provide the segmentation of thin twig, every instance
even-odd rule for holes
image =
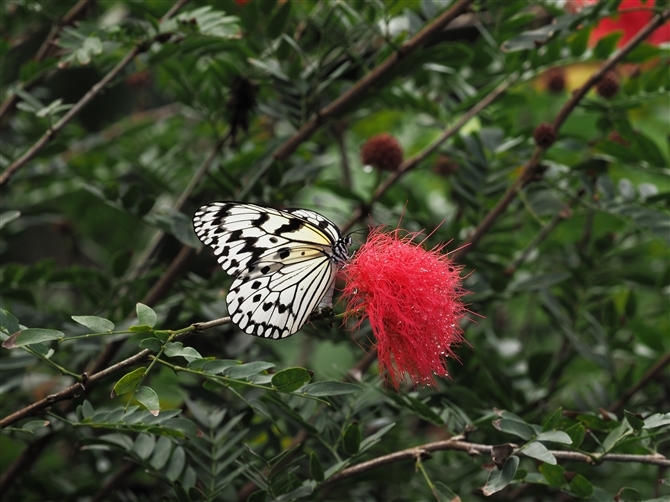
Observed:
[[[161,19],[161,22],[171,19],[177,12],[187,4],[191,0],[178,0]]]
[[[418,452],[428,452],[450,450],[462,451],[472,455],[476,455],[484,453],[490,454],[494,446],[467,442],[460,437],[452,439],[430,443],[385,455],[350,467],[329,479],[321,485],[322,487],[343,479],[403,460],[415,460]],[[608,461],[613,462],[627,462],[665,466],[670,466],[670,460],[660,454],[646,455],[618,454],[608,454],[595,458],[589,455],[577,452],[567,451],[549,451],[556,459],[561,460],[585,462],[591,464],[595,464]],[[525,457],[523,450],[513,453]]]
[[[631,39],[625,46],[606,61],[587,81],[583,86],[573,92],[572,97],[566,102],[557,115],[553,123],[556,134],[567,118],[576,108],[581,100],[596,83],[631,51],[645,39],[670,16],[670,7],[656,16]],[[516,180],[508,189],[493,209],[489,212],[463,245],[453,255],[454,261],[459,261],[478,244],[479,240],[487,233],[494,223],[503,213],[507,207],[516,197],[519,191],[535,174],[544,150],[538,146]]]
[[[666,366],[670,364],[670,352],[668,352],[651,367],[647,371],[638,381],[621,395],[618,400],[609,407],[609,411],[616,413],[625,406],[627,402],[651,380],[657,376]]]
[[[227,134],[221,137],[215,144],[206,158],[199,167],[182,193],[172,208],[178,212],[183,206],[202,179],[208,171],[216,157],[225,143],[231,136],[232,128],[230,128]],[[133,271],[129,276],[130,281],[134,280],[142,274],[156,251],[160,246],[166,231],[160,230],[156,230],[149,244],[140,257]]]
[[[84,391],[88,391],[93,386],[105,378],[122,370],[134,365],[147,358],[151,355],[151,350],[145,349],[113,365],[92,374],[85,379],[86,384],[77,383],[57,393],[49,395],[0,420],[0,428],[6,427],[22,419],[35,414],[48,408],[53,404],[57,402],[73,398]],[[192,324],[190,327],[183,330],[174,338],[174,341],[183,339],[190,335],[210,329],[214,327],[223,325],[231,322],[230,317],[227,317],[211,321]]]
[[[54,47],[53,42],[60,33],[63,27],[71,24],[81,15],[92,0],[80,0],[68,11],[58,23],[53,26],[34,57],[34,61],[39,62],[43,61],[47,56],[53,53]],[[12,110],[14,105],[18,99],[18,95],[13,91],[0,107],[0,119],[2,119],[9,110]],[[25,89],[36,83],[38,79],[34,79],[28,83],[19,84],[20,88]]]
[[[272,156],[277,160],[283,160],[287,158],[296,150],[299,145],[311,137],[318,128],[337,115],[341,113],[354,102],[363,96],[375,85],[379,83],[404,60],[411,54],[424,45],[454,19],[465,12],[469,5],[475,0],[458,0],[453,6],[425,27],[393,53],[347,91],[327,106],[322,109],[290,138],[276,149]]]
[[[454,125],[445,129],[441,135],[416,155],[406,160],[378,186],[373,195],[370,203],[372,204],[385,194],[387,190],[405,174],[417,166],[437,149],[446,141],[453,136],[467,123],[493,102],[509,88],[517,78],[517,74],[512,74],[473,107],[460,117]],[[350,230],[353,225],[365,216],[364,209],[358,208],[350,220],[342,226],[342,231],[346,233]]]
[[[37,155],[44,147],[48,143],[98,94],[139,54],[147,49],[148,44],[144,41],[134,46],[114,68],[108,73],[96,84],[57,122],[44,133],[42,137],[0,174],[0,187],[6,185],[14,174]],[[186,4],[190,0],[178,0],[163,18],[165,20],[173,16],[182,6]]]
[[[563,208],[546,224],[542,228],[522,252],[503,272],[506,276],[512,276],[516,271],[519,266],[523,264],[531,253],[558,225],[562,221],[572,216],[571,208],[585,192],[584,190],[580,190],[577,195],[570,201],[568,205]]]
[[[37,155],[74,117],[143,50],[143,45],[135,45],[126,55],[106,76],[96,84],[55,124],[44,133],[42,137],[0,174],[0,187],[6,185],[14,174]]]

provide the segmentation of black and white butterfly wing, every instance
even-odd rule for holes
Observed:
[[[218,261],[224,270],[235,278],[226,299],[231,318],[246,333],[269,338],[282,338],[292,335],[306,322],[311,312],[326,298],[332,297],[332,291],[343,246],[345,254],[347,239],[343,239],[338,228],[324,217],[312,211],[301,209],[282,211],[252,204],[232,202],[216,202],[201,207],[194,216],[194,226],[196,234],[202,242],[213,249]]]

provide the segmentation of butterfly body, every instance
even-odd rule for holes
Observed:
[[[304,209],[280,210],[248,203],[232,202],[214,202],[198,208],[193,218],[195,233],[204,244],[212,248],[222,269],[235,278],[226,299],[232,321],[246,333],[269,338],[284,338],[298,331],[316,308],[331,304],[335,278],[338,269],[348,258],[349,237],[343,237],[337,226],[318,213]]]

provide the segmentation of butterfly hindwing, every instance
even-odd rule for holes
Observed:
[[[325,297],[331,294],[343,246],[345,251],[349,241],[343,239],[338,228],[324,217],[315,212],[303,209],[280,210],[245,203],[229,202],[216,202],[201,207],[194,216],[194,229],[200,240],[213,249],[219,263],[226,272],[235,278],[226,299],[232,321],[248,334],[273,338],[282,338],[292,335],[305,323],[311,313]],[[336,244],[338,255],[333,255]]]

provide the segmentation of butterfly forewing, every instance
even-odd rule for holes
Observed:
[[[248,334],[273,338],[282,338],[295,333],[307,320],[310,314],[330,292],[341,260],[341,247],[348,244],[336,226],[324,217],[312,211],[301,209],[282,211],[252,204],[229,202],[216,202],[201,207],[194,216],[195,232],[201,241],[212,248],[222,268],[236,278],[226,298],[232,321]]]

